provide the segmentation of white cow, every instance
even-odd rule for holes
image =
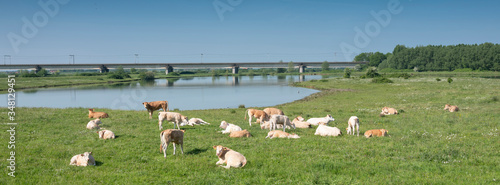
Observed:
[[[188,125],[192,126],[196,125],[200,125],[211,124],[199,118],[192,118],[190,119],[189,120],[187,123],[182,122],[180,126],[184,126]]]
[[[99,129],[99,126],[98,125],[103,123],[99,120],[101,119],[96,119],[94,120],[89,121],[87,125],[87,129]]]
[[[322,123],[320,124],[319,124],[316,130],[315,135],[326,136],[337,136],[342,135],[341,130],[336,127],[325,126],[327,125],[323,123]]]
[[[163,129],[162,124],[164,120],[170,121],[174,123],[174,130],[175,128],[175,124],[177,124],[177,128],[180,129],[179,124],[182,123],[187,123],[188,121],[188,117],[184,116],[179,113],[175,112],[159,112],[159,130]]]
[[[242,130],[241,127],[238,126],[234,124],[228,123],[226,121],[222,121],[219,127],[225,130],[221,131],[223,134],[230,133],[236,131],[240,131]]]
[[[311,125],[315,125],[316,126],[320,123],[324,123],[328,124],[330,122],[335,120],[329,113],[326,117],[318,118],[311,118],[306,121],[307,122],[311,124]]]
[[[346,128],[347,132],[348,135],[352,133],[352,135],[354,135],[354,131],[355,127],[357,131],[357,136],[359,136],[359,121],[358,117],[354,116],[351,116],[348,122],[348,127]]]
[[[296,129],[295,124],[292,123],[287,116],[281,115],[272,115],[269,121],[270,125],[270,131],[276,129],[278,124],[283,125],[283,131],[285,131],[286,127],[287,126],[294,127],[292,128]]]

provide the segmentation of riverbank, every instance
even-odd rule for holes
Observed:
[[[500,159],[498,155],[500,128],[498,109],[500,89],[500,80],[491,78],[457,77],[450,84],[446,80],[438,81],[433,77],[390,78],[395,82],[390,84],[371,83],[371,79],[330,79],[299,83],[294,85],[324,90],[320,93],[298,101],[277,106],[283,110],[287,116],[320,117],[330,114],[336,119],[329,125],[344,129],[350,116],[359,116],[361,134],[368,129],[384,128],[388,130],[391,137],[367,139],[361,136],[320,137],[314,135],[315,128],[286,131],[299,134],[300,139],[264,139],[268,132],[259,128],[257,124],[248,125],[248,120],[243,120],[245,108],[179,111],[184,115],[203,119],[213,124],[193,127],[182,127],[185,131],[184,155],[177,151],[174,157],[172,147],[168,147],[166,160],[159,151],[158,123],[156,119],[149,120],[146,111],[126,111],[106,109],[100,110],[108,113],[111,117],[103,120],[102,127],[113,131],[118,137],[114,140],[99,140],[96,133],[84,128],[88,121],[86,108],[51,109],[43,108],[16,108],[17,127],[16,132],[16,177],[0,178],[0,184],[24,184],[57,182],[82,184],[109,183],[127,184],[132,183],[178,183],[201,184],[205,183],[256,184],[293,183],[315,184],[319,183],[336,184],[354,184],[370,182],[374,179],[383,184],[463,184],[474,183],[485,184],[497,182],[500,174],[496,169],[500,164]],[[244,154],[248,162],[244,168],[226,170],[215,165],[218,159],[212,146],[220,144]],[[219,123],[223,120],[238,125],[252,133],[252,138],[231,138],[220,133]],[[98,165],[84,168],[68,165],[71,156],[91,150]],[[394,107],[400,111],[399,115],[379,117],[380,108],[384,106]],[[452,113],[442,110],[446,103],[459,106],[460,111]],[[8,132],[1,132],[1,143],[8,142]],[[2,109],[0,119],[7,121],[7,109]],[[8,153],[1,152],[0,159],[8,159]],[[163,128],[172,128],[172,123],[165,123]],[[6,175],[9,168],[3,168],[0,172]]]

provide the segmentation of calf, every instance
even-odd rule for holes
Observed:
[[[369,130],[364,133],[365,137],[367,138],[377,136],[377,137],[386,136],[388,135],[388,131],[384,129],[372,129],[374,130]]]
[[[236,131],[240,131],[242,130],[241,127],[238,126],[234,124],[228,123],[226,121],[222,121],[219,127],[225,130],[221,131],[223,134],[230,133]]]
[[[199,118],[192,118],[186,123],[182,123],[180,126],[190,125],[191,126],[203,124],[203,125],[206,124],[211,124]]]
[[[70,161],[70,165],[83,166],[94,165],[95,167],[95,160],[91,154],[93,153],[91,152],[84,152],[86,153],[76,155],[72,157]]]
[[[250,137],[251,137],[251,135],[249,131],[245,129],[245,130],[238,131],[234,131],[229,134],[229,137],[233,138]]]
[[[457,106],[453,105],[446,104],[444,110],[449,110],[450,112],[454,112],[459,111],[459,108]]]
[[[212,147],[216,150],[216,154],[220,160],[215,164],[228,169],[231,167],[236,168],[240,167],[244,167],[247,162],[246,158],[241,154],[240,153],[223,146],[219,145],[215,146]],[[224,166],[221,165],[225,163],[228,165]]]
[[[102,139],[115,139],[115,135],[112,131],[108,130],[103,130],[96,132],[99,134],[99,138]]]
[[[181,147],[181,152],[183,155],[183,138],[185,130],[169,129],[162,131],[160,135],[161,143],[160,148],[163,150],[164,158],[166,158],[166,151],[170,142],[174,143],[173,144],[174,150],[173,155],[175,155],[176,148],[176,144],[179,144]]]
[[[269,139],[276,138],[301,138],[296,134],[290,134],[280,130],[274,130],[267,133],[269,134],[265,137],[267,138],[271,138]]]
[[[393,115],[398,114],[398,111],[396,109],[387,107],[383,107],[382,110],[381,115]]]
[[[99,129],[99,126],[98,125],[103,123],[99,120],[101,119],[96,119],[94,120],[89,121],[86,127],[88,129]]]
[[[270,131],[276,129],[278,124],[284,125],[283,126],[283,131],[285,131],[286,127],[287,126],[294,127],[292,128],[296,129],[295,125],[292,123],[290,121],[288,117],[283,115],[272,115],[269,121],[270,123]]]
[[[326,136],[337,136],[342,135],[341,130],[336,127],[334,127],[326,126],[326,123],[320,123],[317,128],[315,134],[315,135]]]
[[[284,115],[283,111],[279,109],[270,107],[271,108],[266,108],[263,110],[266,114],[270,116],[273,115]]]
[[[306,121],[307,122],[311,124],[311,125],[315,125],[316,126],[320,123],[324,123],[328,124],[330,122],[335,120],[329,113],[327,116],[320,118],[311,118]]]
[[[147,110],[148,110],[149,114],[149,118],[152,119],[152,115],[155,110],[163,109],[163,112],[168,112],[168,101],[155,101],[151,102],[144,102],[142,103]]]
[[[256,123],[260,121],[261,123],[268,120],[269,119],[269,115],[265,112],[261,110],[253,109],[248,109],[244,112],[247,113],[248,113],[249,119],[249,124],[251,127],[251,123],[252,117],[253,117],[257,118]],[[246,113],[245,115],[245,121],[246,119]]]
[[[88,118],[107,118],[110,116],[107,113],[103,112],[94,112],[94,109],[89,109],[88,108],[89,112]]]
[[[292,120],[292,122],[296,127],[297,128],[311,128],[311,124],[307,122],[304,122],[304,118],[300,116],[297,117]]]
[[[359,121],[358,117],[354,116],[351,116],[348,122],[348,127],[346,128],[347,132],[348,135],[352,133],[352,135],[354,135],[354,131],[355,127],[357,131],[357,136],[359,136]]]
[[[170,121],[174,123],[174,130],[175,128],[175,124],[176,124],[178,129],[180,129],[179,124],[182,123],[187,123],[188,121],[188,117],[184,116],[179,113],[173,112],[159,112],[159,130],[163,129],[162,124],[164,120]]]

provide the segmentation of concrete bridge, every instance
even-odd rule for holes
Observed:
[[[119,63],[97,64],[16,64],[0,65],[0,70],[33,70],[38,71],[42,69],[51,70],[58,70],[89,69],[95,69],[101,72],[107,72],[111,69],[115,69],[119,67],[126,69],[134,68],[139,69],[165,69],[166,74],[173,72],[174,69],[232,69],[232,74],[237,74],[240,68],[246,69],[249,68],[288,68],[288,63],[284,62],[283,63],[277,62],[272,63],[270,62],[258,62],[256,63],[136,63]],[[303,73],[306,68],[321,68],[322,62],[293,62],[295,68],[299,68],[299,72]],[[328,62],[330,68],[352,68],[359,64],[366,64],[369,62]]]

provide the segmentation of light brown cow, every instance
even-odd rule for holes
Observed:
[[[271,138],[269,139],[276,138],[301,138],[296,134],[290,134],[280,130],[274,130],[267,133],[269,134],[265,137],[267,138]]]
[[[295,124],[296,128],[310,128],[312,127],[310,123],[306,122],[304,122],[304,118],[300,116],[298,116],[292,120],[292,123]]]
[[[95,160],[91,154],[93,153],[91,152],[84,152],[86,153],[76,155],[72,157],[70,161],[70,165],[83,166],[94,165],[95,167]]]
[[[234,131],[229,134],[229,137],[233,138],[250,137],[251,137],[251,135],[249,131],[245,129],[245,130],[238,131]]]
[[[103,130],[96,132],[99,134],[99,138],[102,139],[115,139],[115,135],[112,131],[108,130]]]
[[[174,123],[174,130],[175,128],[175,124],[176,124],[178,129],[180,129],[179,124],[182,123],[187,124],[188,122],[188,117],[186,116],[181,115],[180,113],[172,112],[159,112],[159,130],[163,129],[162,124],[164,120],[170,121]]]
[[[398,114],[398,111],[396,109],[387,107],[383,107],[382,110],[381,115],[393,115]]]
[[[155,110],[163,109],[163,112],[168,112],[168,101],[154,101],[152,102],[144,102],[142,103],[147,110],[148,110],[149,114],[149,118],[152,119],[152,114],[153,114]]]
[[[94,120],[89,121],[86,127],[88,129],[99,129],[99,126],[98,125],[103,123],[99,120],[101,119],[96,119]]]
[[[160,148],[163,150],[164,158],[166,158],[166,151],[168,147],[169,143],[173,143],[174,150],[173,155],[175,155],[176,148],[176,144],[179,144],[181,147],[181,152],[183,155],[183,138],[185,130],[172,129],[169,129],[162,131],[160,135],[161,143]]]
[[[222,145],[212,146],[216,150],[216,154],[220,160],[215,164],[228,169],[231,167],[236,168],[240,167],[244,167],[247,162],[246,158],[241,154],[240,153],[226,147],[220,146]],[[224,166],[221,165],[225,163],[228,165]]]
[[[89,112],[88,118],[107,118],[110,116],[107,113],[103,112],[94,112],[94,109],[89,109],[88,108]]]
[[[251,126],[252,117],[253,117],[257,118],[256,123],[260,121],[260,123],[264,123],[263,122],[268,120],[269,119],[269,115],[265,112],[261,110],[253,109],[247,109],[245,112],[245,121],[246,119],[247,113],[248,111],[249,121],[249,125]]]
[[[369,130],[364,133],[365,137],[367,138],[377,136],[377,137],[386,136],[388,135],[388,131],[384,129],[372,129],[374,130]]]
[[[266,112],[266,114],[270,116],[273,115],[285,115],[282,110],[275,108],[269,107],[271,108],[266,108],[262,111]]]
[[[444,110],[449,110],[450,112],[454,112],[459,111],[459,108],[457,106],[453,105],[446,104]]]

